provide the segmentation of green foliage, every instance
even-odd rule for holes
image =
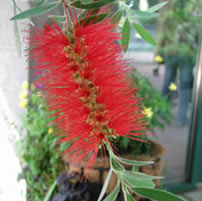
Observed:
[[[103,201],[115,201],[117,197],[120,190],[120,186],[119,182],[118,182],[115,188]]]
[[[141,25],[134,23],[133,22],[133,26],[138,34],[147,42],[153,45],[156,45],[156,42],[149,32],[144,29]]]
[[[175,2],[171,4],[171,8],[162,13],[160,22],[159,27],[158,46],[156,52],[161,55],[172,55],[189,56],[196,57],[196,54],[200,39],[202,26],[201,23],[201,9],[199,5],[202,5],[200,2],[196,4],[189,0],[185,1],[176,0]]]
[[[111,167],[106,178],[103,186],[97,201],[101,201],[106,191],[110,181],[112,174],[112,170]]]
[[[130,37],[130,24],[128,19],[126,19],[123,26],[122,33],[122,37],[121,44],[124,51],[127,51]]]
[[[60,172],[65,169],[62,162],[60,157],[64,147],[56,144],[60,137],[56,137],[56,128],[48,123],[54,119],[48,111],[41,95],[41,94],[35,91],[31,91],[29,98],[29,104],[27,108],[27,112],[25,116],[24,114],[23,121],[20,139],[18,143],[18,154],[22,161],[24,167],[22,172],[21,177],[25,178],[27,185],[27,200],[32,201],[42,201],[46,194],[49,188],[56,179]]]
[[[30,9],[22,12],[18,14],[11,18],[11,20],[17,20],[24,19],[39,15],[51,10],[57,6],[59,5],[59,1],[55,1],[57,2],[53,2],[45,4],[40,5]]]
[[[79,0],[77,1],[71,1],[73,2],[72,5],[73,6],[77,8],[88,9],[94,9],[99,8],[103,6],[107,6],[106,5],[114,2],[117,0],[104,0],[98,1],[96,2],[92,1],[89,3],[88,1],[86,4],[84,0],[84,2]]]
[[[133,188],[134,191],[138,194],[147,198],[157,201],[183,201],[182,199],[178,197],[173,194],[163,190],[148,188],[141,188],[137,187],[139,188]]]
[[[16,43],[17,50],[19,55],[21,55],[21,46],[20,37],[19,30],[18,26],[17,21],[14,21],[14,31],[15,35]],[[13,5],[13,10],[15,16],[17,14],[17,10],[18,10],[15,0],[12,0],[14,7]]]
[[[117,156],[115,156],[110,146],[107,146],[108,152],[109,150],[110,159],[112,170],[117,176],[118,177],[118,181],[116,186],[112,192],[106,197],[104,201],[114,201],[118,194],[118,192],[121,185],[124,196],[124,200],[127,201],[133,201],[135,200],[132,195],[134,193],[141,195],[143,197],[148,198],[154,201],[184,201],[181,199],[173,194],[163,190],[155,189],[155,186],[153,180],[155,179],[159,179],[159,177],[155,177],[151,176],[141,173],[139,173],[133,170],[129,171],[124,168],[124,166],[120,171],[120,168],[115,168],[120,166],[121,165],[117,159]],[[115,161],[117,165],[113,167],[112,161],[114,164],[114,160]],[[121,159],[122,161],[125,159]]]
[[[172,115],[171,110],[172,112],[172,107],[170,103],[168,102],[166,97],[162,96],[161,92],[154,88],[148,78],[140,74],[137,74],[134,69],[131,74],[131,77],[134,83],[134,87],[138,88],[137,92],[137,96],[141,99],[140,103],[143,109],[146,108],[150,108],[153,113],[151,118],[147,118],[148,124],[149,122],[148,128],[153,132],[155,128],[165,128],[165,126],[170,124],[173,116]]]
[[[158,16],[156,12],[166,4],[166,2],[160,3],[148,9],[148,11],[141,11],[133,9],[132,6],[127,4],[129,1],[126,2],[122,0],[101,0],[97,1],[89,0],[82,1],[80,0],[74,1],[70,0],[70,2],[65,0],[63,1],[57,1],[51,2],[47,0],[40,0],[34,7],[25,11],[19,10],[20,13],[14,13],[14,17],[11,18],[11,20],[19,20],[28,18],[42,14],[53,9],[59,5],[64,3],[64,7],[73,7],[89,11],[91,9],[91,14],[90,18],[93,18],[94,22],[95,23],[99,22],[103,20],[107,17],[111,17],[111,15],[105,16],[100,16],[104,14],[98,16],[96,15],[102,7],[106,6],[110,4],[115,3],[119,6],[119,8],[112,17],[112,23],[119,23],[123,18],[123,25],[120,24],[122,36],[121,44],[124,51],[127,51],[130,39],[130,27],[132,24],[135,29],[142,37],[142,39],[152,44],[153,45],[157,45],[152,35],[147,31],[140,24],[141,20],[149,20]],[[64,20],[65,16],[63,15],[59,16],[48,16],[60,23],[64,23],[66,21]],[[14,2],[14,8],[15,10],[19,7]],[[16,29],[16,34],[18,33]]]

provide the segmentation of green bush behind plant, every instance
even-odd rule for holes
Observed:
[[[51,113],[47,109],[46,105],[40,93],[35,91],[31,91],[29,95],[29,104],[27,107],[27,112],[22,118],[22,126],[20,130],[21,135],[18,144],[18,152],[19,156],[22,161],[23,169],[22,173],[19,175],[21,178],[25,178],[27,186],[27,201],[40,201],[44,199],[45,195],[48,190],[50,186],[56,179],[61,171],[65,168],[60,158],[63,147],[58,145],[57,142],[59,138],[56,134],[56,128],[48,123],[53,120],[53,117],[50,117]]]

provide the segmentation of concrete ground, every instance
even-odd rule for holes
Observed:
[[[185,200],[186,201],[201,201],[202,199],[202,184],[198,184],[196,189],[193,191],[191,191],[184,193],[179,194],[179,196]]]

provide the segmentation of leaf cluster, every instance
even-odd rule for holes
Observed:
[[[133,8],[133,1],[115,0],[101,0],[97,1],[91,0],[74,0],[76,1],[68,0],[56,0],[58,1],[41,0],[32,8],[25,11],[16,8],[19,8],[14,0],[13,0],[14,10],[14,16],[10,19],[15,21],[15,27],[16,25],[16,20],[26,19],[35,16],[40,15],[47,12],[52,10],[58,6],[63,5],[65,10],[65,7],[80,9],[82,13],[78,20],[83,20],[80,18],[82,15],[84,19],[85,14],[90,12],[91,17],[93,16],[94,23],[98,23],[100,21],[110,17],[113,23],[119,24],[121,35],[121,45],[123,50],[127,51],[130,39],[131,27],[135,28],[134,29],[144,40],[153,45],[156,45],[156,42],[152,35],[141,25],[141,20],[146,21],[158,17],[157,11],[164,6],[168,2],[163,2],[151,7],[146,11],[142,11]],[[112,13],[104,13],[107,15],[101,18],[100,9],[108,7],[111,11],[111,7],[115,5],[119,8],[115,12],[109,11]],[[66,21],[66,14],[59,16],[49,15],[49,17],[60,23],[64,24]],[[17,29],[15,33],[18,33]]]
[[[107,196],[103,201],[115,201],[117,197],[120,190],[121,189],[123,193],[124,197],[124,201],[135,201],[135,199],[133,195],[136,194],[154,201],[184,201],[172,193],[171,193],[164,190],[155,189],[155,185],[153,181],[153,180],[158,179],[162,179],[162,177],[156,176],[152,176],[137,172],[133,170],[126,170],[123,165],[124,164],[130,165],[133,166],[137,166],[137,167],[151,164],[154,162],[142,162],[131,160],[124,159],[117,156],[110,150],[112,149],[108,147],[109,155],[110,153],[110,158],[111,168],[106,179],[99,197],[97,201],[101,201],[105,193],[111,177],[113,171],[117,175],[118,179],[117,184],[113,191],[109,194]]]

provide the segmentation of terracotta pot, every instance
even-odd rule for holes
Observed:
[[[159,176],[161,175],[162,167],[162,163],[161,158],[162,156],[165,152],[165,148],[161,145],[155,142],[151,141],[152,147],[152,149],[149,155],[140,155],[138,158],[139,161],[154,161],[155,163],[151,165],[143,166],[139,168],[139,171],[148,174],[148,175]],[[101,183],[103,184],[108,173],[110,166],[108,157],[104,157],[101,159],[99,158],[97,159],[93,169],[89,170],[88,175],[88,181],[94,183]],[[68,172],[70,173],[75,172],[79,172],[79,174],[82,170],[82,168],[81,164],[69,163],[69,159],[67,154],[63,156],[64,161],[70,164],[69,167]],[[107,193],[111,192],[114,188],[115,187],[117,182],[117,178],[115,174],[113,174],[111,178],[110,182],[108,186]],[[130,159],[135,159],[135,156],[131,154],[126,154],[128,155],[124,155],[120,156],[123,158]],[[154,181],[157,187],[158,187],[160,182],[159,180]],[[132,168],[130,167],[132,166],[125,165],[126,170]],[[140,200],[140,197],[136,196],[135,195],[136,201]]]
[[[163,164],[162,161],[162,156],[165,154],[166,150],[162,145],[153,141],[150,141],[150,142],[152,146],[150,154],[145,154],[141,155],[138,157],[138,161],[154,161],[154,164],[150,165],[146,165],[146,166],[139,167],[139,172],[141,172],[149,175],[156,176],[161,176]],[[134,195],[134,197],[136,200],[137,201],[145,201],[149,199],[146,199],[140,197],[140,196]],[[154,180],[156,187],[159,187],[160,185],[160,180]]]

